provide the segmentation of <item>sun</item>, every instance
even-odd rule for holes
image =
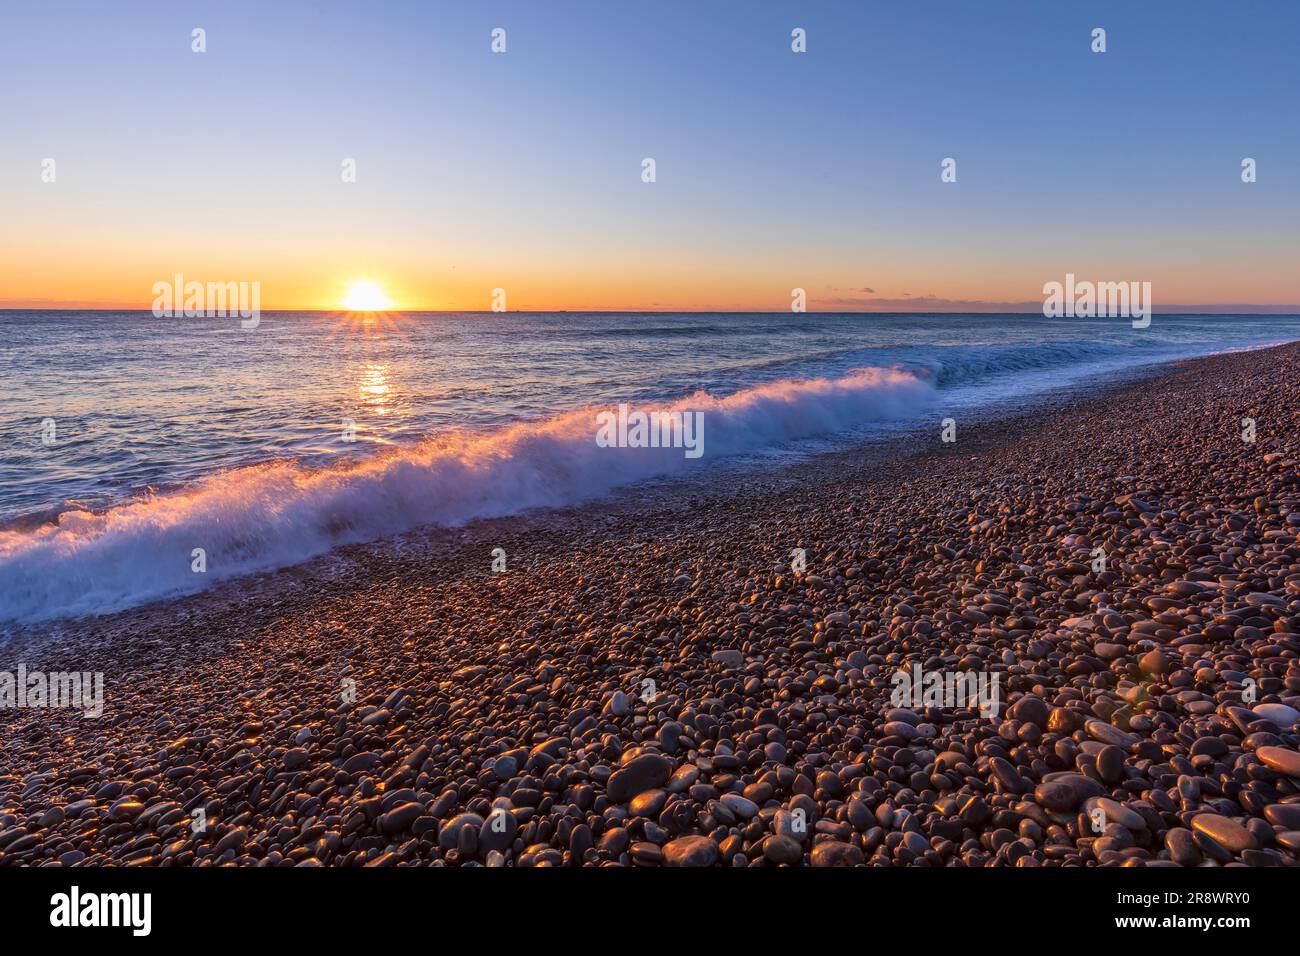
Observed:
[[[358,279],[352,283],[340,304],[342,308],[350,312],[362,312],[387,311],[393,309],[393,303],[380,287],[372,281],[367,279]]]

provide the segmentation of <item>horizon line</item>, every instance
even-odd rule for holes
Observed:
[[[1043,308],[1039,306],[1035,308],[940,308],[810,309],[794,312],[788,309],[634,308],[622,307],[571,309],[554,308],[501,310],[409,307],[380,310],[349,310],[341,308],[299,307],[260,308],[260,313],[376,314],[390,315],[411,314],[472,314],[495,315],[522,314],[609,314],[625,313],[654,315],[689,314],[752,314],[771,315],[798,314],[887,315],[891,314],[1018,315],[1043,315]],[[1152,309],[1152,314],[1167,315],[1300,315],[1300,304],[1258,305],[1245,303],[1235,306],[1231,304],[1177,305]],[[153,314],[150,306],[105,305],[97,303],[85,305],[0,305],[0,313],[19,312],[139,312]],[[172,318],[223,318],[227,316],[191,316],[177,315]],[[1077,318],[1104,318],[1108,316],[1081,316]]]

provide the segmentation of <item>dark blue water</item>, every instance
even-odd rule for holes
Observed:
[[[150,313],[0,312],[0,595],[0,621],[107,610],[163,595],[197,589],[218,578],[300,561],[344,541],[364,540],[427,523],[455,524],[477,517],[582,501],[644,477],[690,468],[701,474],[722,460],[888,430],[1152,363],[1300,339],[1300,318],[1293,316],[1161,316],[1140,330],[1124,319],[1048,319],[1039,315],[575,314],[414,314],[370,318],[267,312],[254,330],[229,319],[154,318]],[[620,403],[636,407],[694,409],[705,413],[705,454],[692,461],[668,449],[601,448],[593,441],[595,409]],[[206,552],[207,571],[190,570],[195,547]]]

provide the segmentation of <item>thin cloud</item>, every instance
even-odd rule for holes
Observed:
[[[951,299],[930,294],[915,297],[905,292],[901,298],[874,297],[839,297],[809,300],[809,308],[854,309],[869,311],[979,312],[991,313],[1010,312],[1027,312],[1042,313],[1043,299],[1011,301],[972,299]],[[1153,312],[1167,314],[1194,313],[1233,314],[1300,314],[1300,304],[1218,303],[1172,303],[1154,306]]]

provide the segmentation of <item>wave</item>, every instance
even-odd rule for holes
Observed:
[[[428,525],[453,526],[534,508],[572,506],[639,480],[704,466],[710,461],[879,421],[915,416],[935,397],[933,377],[899,368],[867,368],[832,379],[784,380],[748,388],[722,398],[700,392],[664,406],[636,405],[632,410],[702,414],[703,457],[689,459],[682,448],[603,448],[596,440],[598,407],[569,412],[544,421],[519,423],[487,432],[454,431],[359,463],[314,469],[294,461],[280,461],[219,472],[182,491],[143,498],[98,512],[74,509],[37,528],[0,530],[0,620],[24,623],[116,611],[153,600],[197,591],[218,580],[295,564],[342,544],[366,541]],[[202,549],[206,571],[194,571],[195,549]]]
[[[1024,376],[1067,369],[1083,370],[1108,363],[1137,364],[1163,361],[1179,355],[1204,353],[1209,347],[1177,347],[1164,342],[1117,344],[1064,340],[1050,343],[1008,344],[992,342],[917,345],[903,341],[826,348],[784,355],[755,357],[718,365],[709,371],[713,377],[745,375],[802,366],[806,374],[810,364],[821,375],[836,374],[835,369],[866,365],[900,368],[930,379],[938,389],[985,384],[1000,378]]]
[[[1160,359],[1169,350],[1167,346],[1117,345],[1075,341],[1062,341],[1032,345],[991,345],[946,347],[939,351],[939,358],[921,360],[907,365],[933,374],[937,387],[942,388],[979,382],[998,376],[1050,371],[1109,361],[1130,360],[1137,362]]]

